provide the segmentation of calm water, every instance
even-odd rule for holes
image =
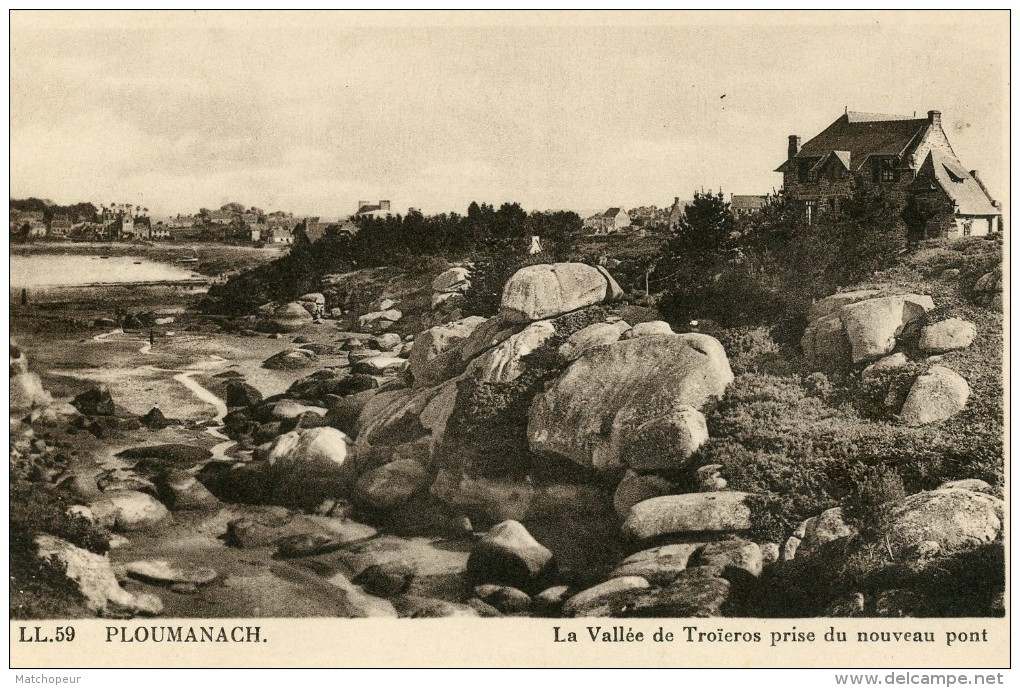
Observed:
[[[93,255],[10,255],[10,289],[69,286],[81,286],[100,283],[153,282],[190,279],[200,276],[186,268],[128,256],[103,258]]]

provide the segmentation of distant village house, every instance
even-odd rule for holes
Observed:
[[[60,213],[58,214],[54,214],[50,221],[49,232],[50,235],[59,236],[65,236],[70,233],[72,226],[70,216],[64,213]]]
[[[627,212],[618,207],[612,207],[601,213],[591,216],[584,221],[584,227],[595,234],[605,234],[614,233],[631,226],[631,221]]]
[[[731,194],[730,209],[731,213],[737,218],[746,217],[754,214],[758,212],[764,207],[768,200],[768,195],[741,195]]]
[[[377,218],[384,217],[391,215],[391,202],[388,200],[380,200],[377,204],[373,204],[368,201],[358,201],[357,210],[354,215],[358,217],[373,217]]]

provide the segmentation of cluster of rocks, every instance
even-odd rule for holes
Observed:
[[[884,543],[891,558],[899,562],[910,562],[914,565],[943,556],[950,556],[1002,539],[1004,524],[1004,502],[987,482],[976,479],[965,479],[947,482],[932,490],[919,492],[890,505]],[[782,547],[780,562],[802,561],[827,556],[827,548],[856,534],[858,530],[844,520],[843,509],[836,507],[803,521]],[[931,603],[913,592],[896,588],[852,593],[844,598],[822,602],[827,616],[927,616],[926,608]]]
[[[464,571],[474,596],[465,604],[476,613],[655,614],[719,615],[735,579],[761,572],[761,548],[742,537],[750,527],[746,494],[728,491],[716,465],[697,470],[690,459],[708,436],[702,406],[721,395],[734,378],[720,342],[702,334],[676,334],[661,320],[630,326],[606,309],[622,292],[606,270],[578,263],[524,267],[506,283],[497,317],[471,317],[432,327],[414,338],[404,374],[388,378],[353,357],[351,370],[323,370],[296,382],[284,396],[264,400],[238,391],[230,396],[231,411],[225,419],[228,435],[256,448],[251,461],[209,463],[197,477],[220,499],[322,511],[322,504],[349,503],[353,513],[394,528],[459,535],[487,532],[472,549]],[[520,456],[495,457],[476,424],[483,415],[512,436]],[[588,593],[590,557],[603,557],[600,570],[620,570]],[[320,552],[338,546],[330,537],[317,537],[287,551]],[[637,550],[633,556],[614,563],[614,551]],[[684,484],[703,491],[679,495]],[[388,589],[380,573],[372,585]],[[445,602],[464,603],[462,592]],[[509,548],[525,554],[492,554]],[[531,529],[547,544],[538,546]]]
[[[457,318],[405,339],[388,330],[403,316],[387,298],[326,350],[298,335],[292,348],[265,361],[266,367],[297,369],[319,365],[319,355],[344,354],[347,365],[318,370],[268,399],[236,373],[225,378],[225,433],[238,444],[233,458],[213,458],[208,451],[182,445],[136,446],[117,455],[124,467],[57,478],[58,486],[76,496],[75,514],[120,534],[164,527],[175,513],[245,509],[222,523],[224,541],[237,548],[270,547],[278,559],[315,558],[308,566],[344,595],[344,616],[430,616],[707,617],[739,613],[766,568],[818,555],[828,544],[855,533],[835,508],[804,522],[784,544],[752,541],[752,495],[729,489],[720,466],[695,464],[696,451],[709,437],[702,409],[734,380],[726,354],[718,340],[704,334],[677,334],[663,321],[627,324],[613,308],[622,291],[604,267],[565,263],[524,267],[507,282],[496,316]],[[835,295],[814,305],[803,344],[808,360],[823,370],[856,370],[866,377],[905,365],[919,353],[927,359],[972,344],[977,329],[962,320],[927,323],[931,297],[861,291]],[[1002,504],[981,481],[962,481],[910,496],[894,509],[888,544],[899,554],[927,558],[1002,537]],[[220,577],[214,569],[159,559],[134,560],[115,567],[106,558],[41,535],[39,555],[63,561],[97,614],[159,614],[158,596],[128,593],[117,581],[137,580],[192,594]],[[908,393],[899,414],[909,423],[933,422],[964,407],[967,382],[933,360]],[[325,310],[326,297],[311,293],[289,304],[266,307],[262,328],[293,335]],[[433,281],[433,309],[446,313],[471,282],[466,268],[451,268]],[[118,415],[109,391],[101,388],[76,397],[73,412],[93,424]],[[11,382],[29,371],[12,342]],[[21,412],[37,413],[32,394],[22,393]],[[889,603],[868,599],[860,607],[873,611]],[[173,422],[151,411],[145,424]]]
[[[469,267],[457,266],[449,269],[437,276],[432,282],[431,306],[433,310],[456,308],[463,300],[463,295],[471,288],[470,271]]]
[[[381,333],[390,330],[396,323],[402,319],[403,314],[400,310],[396,308],[396,302],[391,299],[385,299],[378,303],[378,309],[363,315],[358,318],[358,328],[360,332],[369,333]]]
[[[63,468],[68,461],[59,448],[67,445],[59,439],[54,444],[36,435],[35,429],[80,422],[86,412],[112,419],[116,411],[108,390],[101,388],[79,395],[72,404],[55,402],[42,385],[38,375],[29,371],[27,356],[12,339],[10,345],[10,381],[11,395],[10,418],[10,454],[11,478],[55,485],[74,497],[67,517],[85,519],[115,528],[128,529],[152,524],[152,510],[159,512],[158,521],[169,512],[151,496],[130,489],[115,476],[103,476],[103,490],[95,476],[65,475]],[[163,606],[158,597],[146,593],[132,594],[120,586],[108,556],[89,551],[52,534],[41,532],[34,539],[39,559],[54,561],[69,579],[74,581],[82,594],[85,606],[94,613],[109,616],[124,616],[161,613]]]
[[[888,395],[887,406],[909,425],[920,425],[946,420],[964,408],[971,391],[967,381],[953,370],[937,363],[943,354],[971,346],[978,333],[973,323],[956,317],[929,323],[927,315],[936,306],[930,296],[914,294],[885,295],[877,290],[859,290],[835,294],[813,304],[808,313],[808,325],[801,341],[806,361],[816,371],[845,373],[857,369],[863,378],[874,377],[907,365],[910,361],[907,351],[927,367],[916,379],[905,397],[895,394]]]

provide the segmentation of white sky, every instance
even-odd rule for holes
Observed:
[[[358,200],[392,199],[394,210],[464,211],[470,201],[519,201],[528,209],[567,208],[587,211],[610,206],[666,205],[702,186],[737,193],[765,193],[778,186],[789,133],[811,138],[849,107],[853,110],[902,114],[939,109],[950,140],[967,169],[977,168],[995,196],[1005,200],[1008,189],[1008,12],[936,14],[683,14],[517,15],[512,22],[492,14],[450,15],[218,13],[14,13],[11,24],[11,195],[48,197],[56,202],[132,202],[162,213],[190,212],[231,201],[329,218],[352,213]]]

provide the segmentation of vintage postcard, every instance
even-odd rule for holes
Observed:
[[[1010,86],[1009,12],[430,12],[12,11],[10,19],[10,668],[19,669],[170,667],[789,667],[986,670],[1009,667],[1007,365]],[[885,671],[880,682],[919,683]]]

